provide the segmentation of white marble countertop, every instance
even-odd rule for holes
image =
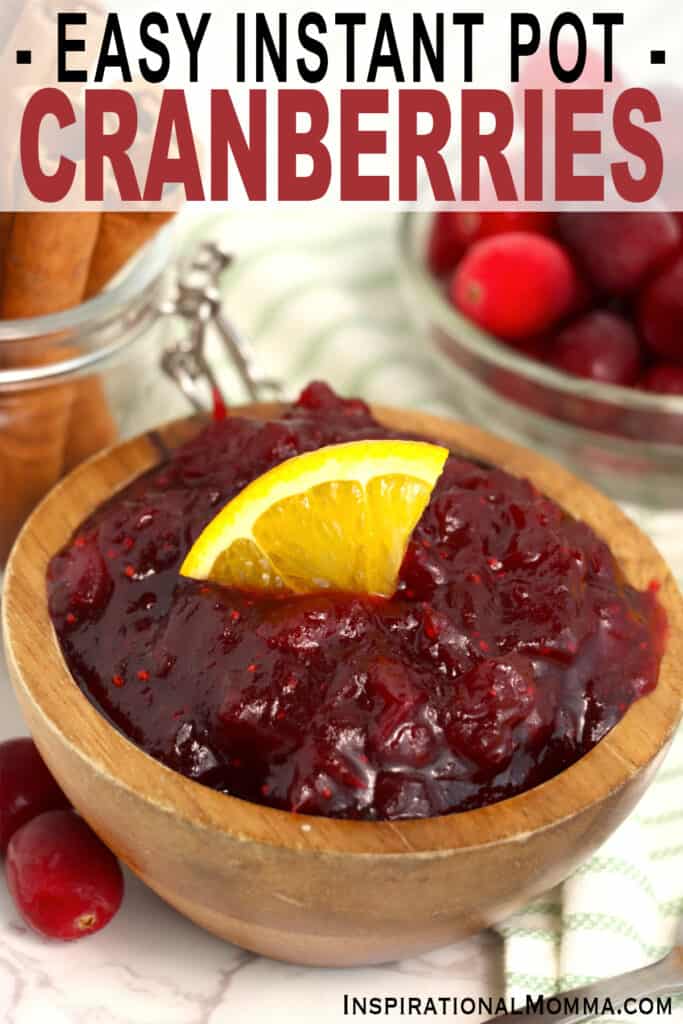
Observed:
[[[34,934],[22,921],[5,888],[0,883],[0,1021],[16,1024],[191,1024],[268,1024],[275,1020],[335,1024],[345,1019],[343,994],[362,996],[496,996],[502,989],[500,939],[488,932],[416,959],[376,967],[339,970],[303,968],[279,963],[246,953],[205,933],[170,908],[128,872],[124,905],[112,923],[98,935],[70,944],[48,941]],[[0,739],[26,733],[5,669],[0,648]]]

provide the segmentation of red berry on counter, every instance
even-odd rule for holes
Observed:
[[[649,369],[640,380],[638,386],[645,390],[659,394],[683,396],[683,365],[660,363]]]
[[[26,736],[0,742],[0,852],[4,854],[14,832],[31,819],[48,810],[69,807],[69,802],[50,773],[32,740]]]
[[[557,221],[559,234],[589,279],[597,289],[610,295],[623,295],[632,291],[676,253],[681,241],[681,227],[673,214],[654,212],[584,212],[559,214]]]
[[[40,815],[21,827],[12,837],[7,851],[6,872],[9,890],[22,916],[31,927],[46,937],[67,940],[74,940],[101,930],[118,911],[123,897],[123,876],[116,858],[81,818],[71,811],[55,810]]]
[[[638,306],[638,324],[642,335],[646,343],[654,352],[668,360],[683,363],[683,258],[679,258],[671,267],[652,282],[641,295]]]
[[[627,386],[634,384],[640,373],[640,346],[636,333],[626,319],[606,311],[595,311],[572,323],[559,333],[549,351],[548,362],[553,366],[570,374],[609,384]]]
[[[472,246],[456,271],[451,287],[451,298],[456,307],[473,321],[502,339],[515,340],[542,333],[558,322],[572,306],[577,288],[577,277],[569,257],[557,243],[541,235],[524,232],[514,232],[485,239]]]

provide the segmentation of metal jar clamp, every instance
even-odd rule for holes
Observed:
[[[237,372],[250,401],[270,401],[279,399],[282,395],[281,384],[264,374],[257,364],[250,345],[224,314],[219,288],[220,275],[232,264],[233,256],[215,242],[205,242],[200,244],[195,254],[185,270],[180,273],[172,295],[160,308],[161,315],[183,319],[189,328],[185,336],[167,343],[161,356],[161,366],[165,374],[172,379],[197,411],[204,412],[210,407],[212,396],[222,393],[216,376],[205,354],[208,332],[213,329],[221,341],[231,363]]]

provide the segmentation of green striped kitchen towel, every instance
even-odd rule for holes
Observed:
[[[208,233],[234,248],[238,258],[221,283],[227,312],[254,345],[262,366],[285,382],[291,395],[312,378],[327,378],[340,392],[441,413],[454,413],[453,400],[432,365],[414,329],[397,282],[396,215],[383,212],[337,210],[293,211],[254,208],[194,227],[192,238]],[[683,739],[681,735],[652,788],[627,823],[570,879],[498,928],[504,939],[504,968],[508,995],[556,991],[638,967],[663,955],[671,944],[677,917],[683,910]],[[631,515],[651,533],[679,577],[683,579],[683,512],[664,514],[629,507]]]

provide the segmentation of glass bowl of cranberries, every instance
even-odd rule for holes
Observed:
[[[452,403],[464,417],[551,455],[616,498],[657,507],[679,506],[683,489],[683,214],[664,212],[484,212],[440,212],[435,214],[407,213],[400,225],[401,272],[414,314],[447,378]]]

